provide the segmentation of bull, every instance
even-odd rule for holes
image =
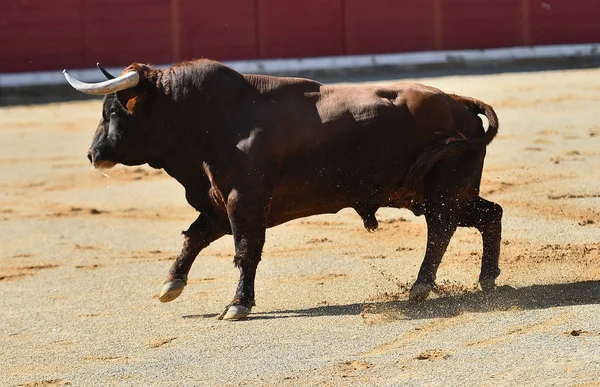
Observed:
[[[475,227],[482,234],[483,250],[479,282],[483,291],[492,290],[500,273],[498,265],[500,251],[502,206],[479,197],[479,190],[486,148],[498,132],[498,119],[492,107],[476,99],[445,93],[435,88],[413,83],[399,83],[388,86],[329,86],[310,79],[242,74],[218,62],[203,59],[181,63],[166,69],[157,69],[145,64],[133,63],[116,78],[98,66],[109,80],[98,83],[83,83],[64,72],[66,79],[77,90],[92,95],[105,95],[101,118],[88,153],[89,161],[97,168],[110,168],[118,163],[129,166],[145,164],[163,170],[184,186],[186,199],[200,214],[184,234],[183,249],[171,268],[158,298],[163,302],[172,301],[180,295],[187,283],[189,270],[200,251],[225,234],[233,235],[235,248],[234,263],[240,272],[239,282],[233,299],[220,315],[220,319],[245,319],[255,304],[255,278],[264,243],[266,229],[297,218],[354,208],[369,231],[377,228],[376,211],[381,207],[407,208],[417,215],[424,215],[427,223],[427,244],[423,262],[409,294],[409,301],[423,301],[434,287],[438,266],[457,227]],[[488,118],[487,131],[479,114]]]

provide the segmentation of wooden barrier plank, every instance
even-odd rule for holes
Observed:
[[[342,21],[342,0],[314,0],[292,1],[270,0],[258,0],[258,17],[259,57],[264,58],[280,58],[337,55],[343,54]]]
[[[66,65],[80,67],[84,65],[83,58],[84,42],[81,28],[82,14],[79,0],[58,0],[50,2],[34,2],[14,1],[3,3],[0,12],[0,72],[22,72],[57,69]]]
[[[524,45],[522,29],[522,15],[521,0],[441,0],[441,9],[443,29],[442,49],[467,49],[507,47],[511,47]]]
[[[211,2],[204,2],[193,0],[179,0],[180,28],[181,59],[190,59],[203,57],[220,60],[256,58],[258,54],[256,30],[256,3],[252,1],[223,0]]]
[[[551,1],[533,0],[529,0],[530,26],[530,34],[533,45],[591,43],[600,42],[600,3],[596,0],[555,0]]]
[[[170,0],[152,0],[148,1],[130,0],[113,1],[109,0],[86,0],[84,14],[85,61],[86,67],[94,66],[98,60],[106,66],[125,66],[135,61],[151,63],[161,63],[168,62],[171,54],[170,13]]]
[[[408,0],[404,1],[388,0],[373,0],[366,2],[362,0],[346,0],[344,6],[345,35],[347,54],[358,54],[404,52],[434,49],[433,0]]]

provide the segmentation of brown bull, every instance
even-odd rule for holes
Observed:
[[[172,267],[160,295],[160,301],[167,302],[179,297],[186,283],[189,270],[201,250],[225,234],[233,234],[235,246],[234,264],[241,272],[235,297],[220,316],[226,319],[244,319],[255,304],[254,283],[267,228],[301,217],[336,212],[347,207],[355,208],[368,230],[377,228],[376,210],[381,207],[407,208],[426,218],[428,233],[426,253],[416,281],[410,292],[410,300],[424,300],[434,285],[437,269],[453,234],[458,226],[478,228],[483,237],[483,256],[479,280],[483,291],[493,288],[500,272],[498,265],[500,248],[502,207],[479,197],[479,188],[486,148],[498,131],[498,120],[492,108],[479,100],[444,93],[434,88],[412,83],[401,83],[388,86],[327,86],[313,80],[241,74],[217,62],[199,59],[162,70],[141,64],[132,64],[117,79],[103,71],[109,80],[96,84],[82,83],[65,74],[68,81],[76,89],[89,94],[105,94],[103,112],[88,157],[96,168],[109,168],[116,164],[137,165],[146,163],[155,168],[162,168],[185,187],[187,200],[200,214],[186,232],[182,251]],[[487,116],[489,124],[486,132],[478,113]]]

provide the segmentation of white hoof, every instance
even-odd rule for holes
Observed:
[[[161,291],[159,295],[159,300],[164,303],[169,302],[177,298],[182,292],[186,284],[183,280],[179,279],[169,281],[165,282]]]
[[[409,295],[409,301],[414,302],[420,302],[425,300],[434,286],[434,284],[420,283],[415,283],[411,289]]]
[[[218,319],[221,320],[241,320],[246,318],[250,313],[251,309],[241,305],[231,305],[227,307],[221,314]]]

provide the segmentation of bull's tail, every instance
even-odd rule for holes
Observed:
[[[492,107],[481,101],[471,98],[454,95],[449,95],[455,100],[467,108],[474,114],[484,114],[488,119],[489,124],[485,134],[468,138],[461,134],[447,138],[427,149],[419,155],[413,164],[409,168],[403,186],[410,191],[411,191],[421,182],[432,167],[441,160],[459,155],[466,151],[476,151],[483,150],[493,139],[497,135],[499,125],[497,116]]]
[[[467,97],[456,95],[449,95],[454,99],[475,114],[482,114],[486,116],[489,122],[487,131],[486,131],[484,136],[480,137],[471,138],[470,142],[476,145],[485,147],[490,143],[497,134],[499,125],[498,118],[492,107],[479,100]]]

